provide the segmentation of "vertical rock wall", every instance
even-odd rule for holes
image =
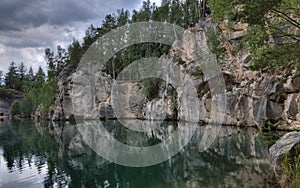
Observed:
[[[226,51],[227,60],[220,63],[220,66],[226,86],[224,93],[227,99],[222,105],[226,107],[221,115],[225,117],[222,123],[224,124],[250,126],[255,126],[261,128],[274,128],[288,130],[300,129],[300,72],[295,70],[278,70],[250,71],[247,68],[251,62],[251,55],[245,50],[241,53],[237,54],[237,40],[240,40],[247,29],[247,25],[239,23],[235,25],[235,29],[229,31],[224,28],[224,24],[217,26],[207,20],[197,24],[195,28],[191,28],[185,33],[180,42],[172,47],[169,54],[161,57],[162,61],[180,67],[179,80],[183,80],[187,76],[191,77],[197,90],[199,101],[199,106],[192,111],[190,105],[183,105],[182,100],[186,94],[182,87],[176,88],[176,96],[172,93],[167,91],[171,88],[171,84],[163,82],[159,89],[159,97],[153,101],[149,101],[142,93],[141,86],[139,83],[124,83],[125,92],[120,94],[125,95],[126,101],[123,101],[130,104],[124,111],[122,117],[135,118],[156,119],[151,109],[163,109],[161,113],[166,112],[166,117],[170,119],[185,120],[191,119],[191,116],[199,116],[199,121],[211,123],[218,122],[215,115],[214,107],[211,104],[215,97],[211,95],[211,89],[208,83],[209,75],[206,75],[199,69],[202,62],[201,59],[193,59],[198,52],[195,47],[208,50],[206,35],[208,28],[220,27],[225,40],[224,48]],[[94,86],[98,96],[85,102],[82,96],[86,90],[84,84],[85,81],[80,72],[75,72],[70,77],[70,70],[66,69],[61,73],[59,84],[59,92],[54,105],[50,108],[49,119],[56,120],[69,119],[73,116],[72,100],[82,100],[84,105],[88,106],[91,105],[96,110],[93,116],[101,118],[116,118],[112,108],[111,91],[113,80],[110,76],[103,72]],[[70,96],[70,92],[74,83],[73,77],[76,77],[76,84],[82,84],[82,91],[77,91],[74,96]],[[190,36],[190,32],[196,33],[196,39]],[[76,113],[84,114],[84,111]],[[192,89],[188,87],[187,90]]]

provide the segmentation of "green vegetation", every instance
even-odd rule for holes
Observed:
[[[219,61],[223,59],[224,59],[225,51],[221,46],[222,44],[221,31],[217,28],[218,29],[209,28],[207,32],[206,33],[207,40],[208,44],[208,46],[211,52],[216,55],[216,56]]]
[[[270,131],[274,130],[274,126],[273,128],[274,123],[271,122],[273,121],[266,119],[262,119],[261,130],[264,131]]]
[[[191,74],[195,77],[198,78],[204,74],[202,71],[202,70],[199,66],[195,68],[193,73]]]
[[[162,82],[162,80],[157,78],[152,78],[154,79],[146,79],[141,81],[142,86],[142,90],[145,96],[150,100],[151,100],[158,97],[159,91],[160,86]]]
[[[283,161],[282,168],[282,174],[280,180],[279,184],[280,182],[281,187],[287,187],[296,188],[300,187],[300,148],[295,155],[290,154],[286,154]]]
[[[6,98],[10,98],[13,96],[6,89],[11,89],[24,94],[24,99],[20,101],[14,103],[11,109],[11,115],[16,116],[14,115],[30,116],[35,110],[41,104],[43,112],[47,112],[47,111],[50,106],[54,102],[57,85],[57,76],[51,78],[46,79],[45,73],[40,66],[35,76],[31,67],[27,73],[26,68],[22,62],[18,69],[13,62],[10,65],[8,72],[5,77],[5,87],[0,89],[1,97]]]
[[[275,145],[276,141],[280,139],[285,133],[286,132],[272,131],[261,131],[258,136],[259,141],[264,144],[268,145],[268,147],[271,147],[274,143]]]
[[[14,116],[22,113],[21,112],[20,102],[17,101],[13,103],[11,110],[11,115]]]
[[[86,30],[86,34],[81,45],[76,39],[71,45],[68,50],[70,55],[70,59],[69,64],[76,68],[82,56],[88,48],[94,42],[100,37],[112,30],[118,27],[131,23],[152,20],[173,23],[186,28],[193,25],[198,22],[200,13],[198,1],[191,1],[187,0],[182,2],[178,0],[163,0],[162,4],[159,8],[155,4],[151,4],[149,0],[144,2],[140,10],[135,10],[130,14],[128,10],[121,9],[117,11],[117,15],[113,14],[108,14],[102,22],[101,27],[95,27],[92,25]],[[119,74],[122,69],[134,61],[141,58],[154,57],[158,57],[169,52],[170,46],[154,43],[143,43],[128,47],[120,51],[112,58],[108,61],[106,67],[108,75],[109,73],[114,79]],[[123,41],[114,41],[117,42],[125,42]]]
[[[5,89],[1,87],[0,90],[0,98],[3,99],[8,99],[12,98],[12,94]]]
[[[299,66],[300,62],[300,21],[299,23],[300,15],[300,5],[299,0],[275,0],[269,1],[259,0],[255,1],[237,0],[233,1],[229,0],[210,0],[208,4],[211,10],[211,15],[214,21],[222,21],[226,19],[229,21],[228,27],[234,23],[240,22],[249,24],[248,30],[245,37],[239,41],[242,46],[246,46],[252,54],[252,58],[253,64],[251,68],[256,70],[260,69],[278,67],[286,67],[291,64],[292,65]]]

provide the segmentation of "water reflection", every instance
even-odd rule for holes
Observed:
[[[57,153],[58,147],[49,134],[43,134],[43,136],[39,133],[34,125],[32,121],[17,121],[13,120],[11,121],[6,121],[0,124],[0,146],[2,150],[0,157],[0,171],[1,175],[0,184],[6,187],[40,187],[44,185],[53,185],[56,177],[55,176],[59,170],[56,166],[58,160]]]
[[[267,157],[268,147],[259,140],[257,130],[252,128],[246,128],[222,127],[213,142],[208,140],[210,147],[203,152],[205,144],[202,138],[215,136],[213,131],[208,131],[212,127],[204,126],[198,126],[189,144],[176,155],[166,162],[154,166],[139,168],[132,168],[116,165],[100,157],[87,146],[76,126],[66,123],[50,123],[46,125],[36,124],[30,121],[5,121],[0,124],[0,187],[83,187],[198,187],[235,187],[239,186],[248,187],[268,187],[272,176]],[[123,127],[116,121],[106,121],[105,126],[109,133],[121,142],[133,145],[154,145],[169,137],[179,125],[173,122],[166,122],[154,132],[144,133],[137,133]],[[154,153],[148,157],[155,156]]]
[[[169,159],[183,149],[190,140],[194,132],[197,127],[197,123],[179,122],[177,127],[173,126],[178,123],[168,124],[164,123],[158,128],[142,133],[123,128],[119,126],[114,130],[110,132],[98,121],[83,121],[81,122],[77,122],[77,126],[85,143],[87,143],[97,154],[110,161],[124,166],[137,167],[141,167],[150,166],[161,163]],[[150,143],[154,140],[160,140],[155,145]],[[109,123],[106,127],[110,127]]]

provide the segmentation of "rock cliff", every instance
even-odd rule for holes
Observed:
[[[124,95],[124,103],[129,104],[123,112],[123,117],[128,118],[155,119],[156,115],[165,112],[168,119],[189,120],[194,117],[199,117],[199,121],[209,123],[219,123],[231,125],[254,126],[264,129],[300,130],[300,72],[288,67],[284,70],[276,69],[270,70],[252,71],[247,68],[251,65],[251,54],[245,50],[241,50],[237,53],[238,46],[236,41],[242,38],[247,28],[246,24],[237,23],[232,30],[226,29],[222,23],[218,25],[213,24],[210,20],[205,20],[185,32],[179,44],[172,46],[170,53],[161,57],[160,61],[175,65],[181,68],[178,75],[180,80],[184,80],[188,76],[193,80],[193,84],[197,90],[199,101],[197,109],[186,103],[184,99],[189,97],[183,87],[176,88],[175,96],[171,83],[162,82],[159,87],[159,95],[157,99],[150,101],[143,95],[141,84],[129,82],[123,84],[124,90],[120,95]],[[55,121],[72,118],[74,113],[81,114],[83,119],[92,118],[99,118],[114,119],[116,116],[113,110],[111,92],[114,80],[108,75],[104,71],[100,73],[98,79],[95,83],[93,91],[89,91],[91,86],[86,86],[85,73],[81,71],[74,72],[67,69],[61,73],[59,84],[59,92],[54,105],[50,108],[49,118]],[[217,97],[213,93],[212,88],[208,82],[213,78],[209,75],[205,75],[201,69],[202,59],[193,59],[197,54],[196,46],[202,49],[208,49],[206,34],[209,28],[214,28],[219,26],[225,39],[224,46],[225,54],[226,59],[219,64],[226,87],[223,92],[225,100],[217,106],[213,105]],[[75,101],[83,105],[81,111],[77,111],[72,106],[72,101]],[[83,97],[86,92],[94,92],[94,96],[90,98]],[[91,113],[85,113],[86,107],[96,109]],[[78,90],[74,92],[72,88],[74,84],[81,87],[76,87]],[[190,36],[191,32],[195,34],[196,38]],[[158,109],[153,115],[153,109]],[[186,86],[186,90],[193,89]],[[221,121],[217,117],[224,117]]]
[[[19,101],[24,97],[23,94],[15,90],[11,89],[1,89],[0,103],[0,116],[8,116],[10,113],[11,108],[14,101]]]
[[[74,118],[73,115],[72,103],[71,102],[70,93],[72,86],[72,77],[71,75],[76,71],[72,68],[67,67],[60,73],[59,77],[58,86],[58,92],[56,96],[56,99],[53,105],[49,108],[48,119],[52,120],[53,121],[70,120]]]

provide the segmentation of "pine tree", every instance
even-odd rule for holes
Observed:
[[[11,62],[7,73],[5,77],[5,83],[7,88],[10,89],[17,89],[18,85],[19,77],[17,70],[17,67],[16,67],[14,62]]]
[[[129,20],[130,14],[128,10],[120,9],[116,11],[118,12],[117,20],[117,25],[118,27],[123,26],[128,23],[129,23]]]
[[[42,88],[42,86],[45,81],[45,74],[42,68],[40,67],[42,66],[40,66],[37,73],[36,74],[34,79],[35,81],[35,85],[34,83],[35,88]]]
[[[3,82],[3,73],[4,72],[0,71],[0,86],[2,86]]]
[[[19,75],[19,79],[21,82],[24,78],[26,73],[26,68],[23,62],[22,61],[18,68]]]
[[[45,51],[45,57],[47,62],[48,68],[48,79],[50,80],[54,80],[56,76],[56,64],[55,60],[54,53],[50,48],[46,48]]]
[[[59,74],[67,64],[69,61],[69,53],[63,48],[59,45],[57,47],[57,55],[55,57],[55,64],[56,62],[55,73],[56,78]]]
[[[72,68],[76,68],[80,61],[83,54],[83,50],[80,44],[77,39],[76,41],[74,38],[72,45],[70,45],[68,49],[70,57],[69,64]]]
[[[34,79],[34,75],[32,67],[31,66],[28,73],[30,81],[32,81],[33,83]]]
[[[184,26],[183,23],[183,11],[182,2],[181,4],[180,0],[173,0],[171,5],[170,12],[170,22],[175,24],[177,25]]]
[[[16,89],[20,91],[22,91],[22,85],[25,78],[26,70],[26,69],[23,62],[21,62],[21,63],[18,67],[18,83],[16,83]]]

